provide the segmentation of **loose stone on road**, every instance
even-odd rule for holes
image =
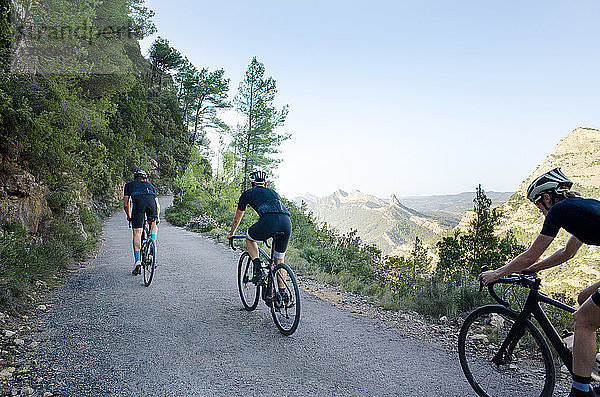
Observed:
[[[123,213],[119,211],[105,223],[103,247],[92,263],[66,283],[47,306],[53,310],[39,309],[43,323],[34,339],[39,342],[32,359],[38,361],[31,378],[39,380],[33,386],[37,394],[49,393],[66,396],[229,396],[234,395],[255,396],[467,396],[473,394],[461,371],[457,356],[437,345],[386,327],[378,320],[344,310],[306,292],[302,291],[302,317],[297,332],[289,337],[281,335],[273,323],[269,310],[262,302],[255,312],[245,312],[239,299],[236,281],[239,253],[199,235],[163,222],[160,226],[158,238],[158,266],[151,287],[144,287],[141,278],[132,276],[131,232]]]

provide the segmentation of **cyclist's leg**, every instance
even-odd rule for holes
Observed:
[[[275,264],[283,263],[289,240],[291,232],[291,223],[288,215],[280,215],[279,217],[277,231],[285,233],[281,237],[277,238],[273,243],[274,250],[273,252],[274,260]],[[278,279],[278,285],[279,289],[284,289],[285,285],[284,280],[288,279],[287,278],[287,272],[284,270],[280,270],[281,274],[277,277]]]
[[[134,253],[138,253],[138,255],[141,249],[141,242],[142,228],[133,228],[133,247]],[[136,260],[140,260],[140,258],[135,254],[134,255],[134,256]]]
[[[154,197],[150,195],[144,196],[145,206],[145,214],[148,221],[150,232],[150,237],[156,242],[157,233],[158,231],[158,227],[156,221],[158,217],[156,201]]]
[[[266,218],[268,217],[260,217],[258,221],[249,227],[246,236],[246,248],[252,260],[260,259],[259,256],[257,241],[263,241],[267,239],[270,235],[270,228],[268,220]]]
[[[131,215],[131,219],[133,234],[133,245],[134,257],[135,263],[141,259],[140,249],[141,251],[141,238],[144,219],[144,208],[140,204],[139,200],[133,198],[133,206]]]
[[[246,240],[246,249],[249,253],[250,257],[253,261],[259,257],[259,254],[257,242],[251,237],[247,233]]]
[[[596,332],[600,326],[600,294],[596,291],[592,296],[588,298],[574,315],[575,325],[575,331],[573,349],[573,375],[574,381],[582,383],[589,383],[597,349],[596,346]]]
[[[254,273],[253,282],[257,283],[262,279],[264,275],[258,249],[257,241],[264,241],[270,236],[267,234],[269,231],[268,223],[264,217],[260,217],[258,221],[249,227],[246,236],[246,248],[253,263]]]

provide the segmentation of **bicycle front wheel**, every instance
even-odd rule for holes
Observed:
[[[151,284],[156,265],[156,245],[153,239],[149,238],[146,243],[143,252],[142,265],[144,282],[145,286],[149,286]]]
[[[478,308],[467,317],[460,330],[458,341],[458,349],[461,366],[468,381],[478,395],[484,397],[511,396],[551,397],[554,388],[555,371],[550,350],[539,330],[528,320],[522,323],[516,337],[504,344],[517,319],[518,313],[500,305],[490,305]],[[500,349],[504,345],[508,345],[507,349]]]
[[[294,273],[288,265],[281,263],[274,267],[273,272],[275,281],[273,297],[273,300],[270,306],[272,316],[277,327],[283,335],[292,335],[297,328],[300,318],[300,313],[301,309],[299,288]]]
[[[260,296],[259,287],[252,283],[253,273],[253,263],[248,253],[244,252],[240,258],[238,266],[238,288],[241,300],[244,307],[247,311],[253,311],[257,307]]]

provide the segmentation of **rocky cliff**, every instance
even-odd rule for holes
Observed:
[[[35,178],[32,174],[14,165],[4,164],[0,164],[0,225],[5,222],[18,222],[28,231],[32,233],[37,233],[43,223],[49,219],[52,214],[45,197],[48,192]]]
[[[526,190],[533,179],[555,167],[561,167],[564,173],[575,182],[572,190],[578,191],[585,197],[600,198],[600,131],[588,128],[577,128],[557,144],[554,151],[519,185],[517,191],[501,208],[504,214],[500,228],[500,233],[512,229],[522,243],[530,244],[540,231],[544,218],[535,206],[526,199]],[[600,279],[600,248],[584,245],[576,256],[565,264],[544,272],[545,284],[548,288],[569,292],[584,285]],[[549,255],[564,244],[569,236],[565,231],[561,231],[545,255]]]

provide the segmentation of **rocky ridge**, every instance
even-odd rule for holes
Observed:
[[[500,206],[503,216],[498,232],[502,234],[510,230],[514,232],[520,242],[527,245],[531,243],[541,229],[544,219],[539,210],[526,199],[526,190],[530,183],[540,175],[555,167],[560,167],[566,175],[574,181],[573,190],[580,192],[583,197],[600,198],[600,150],[600,130],[588,128],[577,128],[558,143],[554,150],[525,180],[521,182],[516,191],[507,202]],[[570,293],[600,278],[600,248],[584,245],[573,259],[562,265],[543,272],[544,284],[548,289]],[[564,245],[569,235],[562,229],[554,242],[547,251],[545,256],[549,255]],[[468,224],[469,213],[463,217],[461,224]]]
[[[354,190],[348,192],[338,189],[333,194],[320,198],[313,196],[303,196],[295,199],[297,203],[305,202],[307,206],[320,221],[326,222],[343,232],[356,229],[363,240],[369,243],[375,243],[385,254],[392,254],[405,253],[410,250],[415,238],[418,237],[427,243],[432,243],[436,240],[438,235],[448,229],[448,225],[432,216],[423,214],[402,204],[395,195],[391,195],[388,202],[377,197]]]

